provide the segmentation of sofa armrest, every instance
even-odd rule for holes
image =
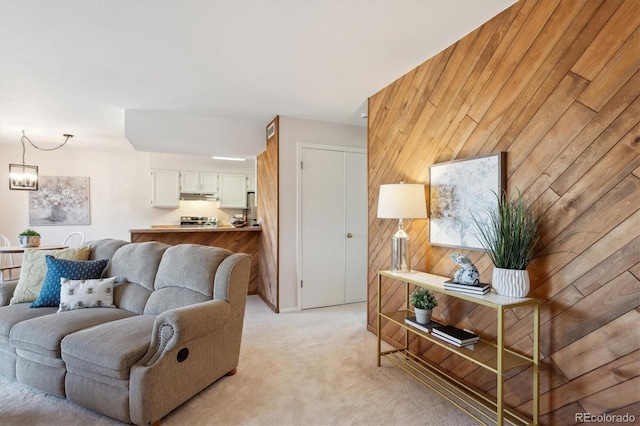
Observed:
[[[153,424],[197,393],[238,366],[244,314],[250,269],[250,256],[236,253],[228,256],[218,267],[215,274],[213,300],[163,312],[155,318],[152,340],[147,353],[139,362],[131,366],[129,384],[130,388],[129,403],[131,421],[135,424]]]
[[[4,306],[8,305],[14,293],[17,286],[17,281],[13,281],[11,282],[4,282],[0,283],[0,306]]]
[[[162,313],[156,318],[153,330],[151,342],[147,353],[140,362],[141,365],[150,366],[159,359],[162,353],[206,334],[211,333],[220,328],[226,323],[230,315],[230,306],[228,302],[217,300],[209,301],[174,309]]]

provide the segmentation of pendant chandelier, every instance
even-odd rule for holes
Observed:
[[[37,149],[43,151],[51,151],[56,150],[64,146],[73,135],[64,133],[65,141],[53,148],[41,148],[37,146],[25,135],[25,131],[23,129],[21,138],[22,150],[22,164],[9,164],[9,190],[25,190],[38,191],[38,166],[25,164],[25,157],[26,149],[25,142],[27,142]]]

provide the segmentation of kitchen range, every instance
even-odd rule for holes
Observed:
[[[203,226],[217,228],[218,224],[218,217],[192,216],[181,216],[180,221],[180,226],[183,227]]]

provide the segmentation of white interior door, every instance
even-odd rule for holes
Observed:
[[[345,152],[345,226],[347,238],[346,243],[345,271],[346,277],[345,302],[350,303],[367,301],[367,269],[368,261],[367,257],[368,205],[367,169],[367,159],[366,154],[361,153]]]
[[[345,247],[346,243],[344,217],[345,203],[345,189],[344,152],[302,148],[301,192],[301,260],[301,299],[302,309],[341,304],[345,303]]]
[[[365,301],[367,297],[367,219],[368,215],[367,174],[366,154],[332,149],[301,148],[302,167],[300,186],[300,215],[301,221],[300,234],[301,305],[302,309]]]

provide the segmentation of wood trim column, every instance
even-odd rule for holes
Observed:
[[[262,221],[262,230],[260,242],[260,271],[262,279],[258,291],[259,295],[275,312],[279,312],[279,117],[275,117],[273,121],[268,124],[267,130],[272,124],[275,128],[271,137],[267,137],[266,150],[257,157],[257,185],[258,213]]]

